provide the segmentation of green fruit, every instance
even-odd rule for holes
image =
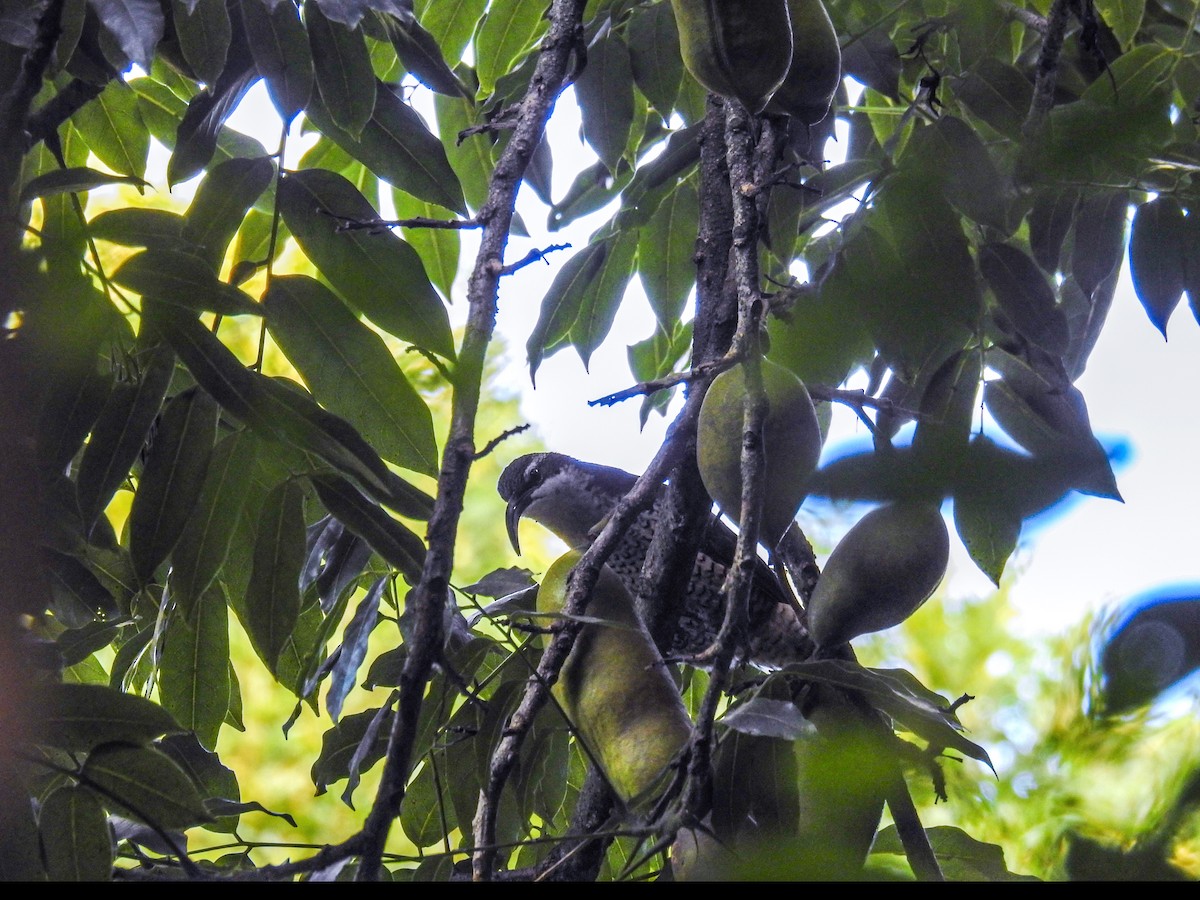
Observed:
[[[791,30],[786,0],[671,0],[679,32],[682,59],[689,72],[710,92],[739,100],[752,114],[761,111],[788,72],[792,57]]]
[[[852,527],[831,553],[807,606],[808,628],[818,647],[833,647],[862,634],[887,629],[905,620],[925,602],[943,578],[948,564],[949,535],[937,503],[901,500],[874,509]]]
[[[678,690],[652,640],[635,611],[634,601],[616,574],[604,566],[586,607],[586,616],[606,621],[584,624],[552,691],[618,796],[627,804],[635,804],[653,791],[690,739],[691,722]],[[570,550],[551,565],[538,590],[538,610],[544,612],[562,612],[570,573],[582,554]]]
[[[791,65],[783,82],[775,92],[768,107],[768,112],[783,112],[809,125],[819,122],[827,114],[834,95],[841,82],[841,53],[837,34],[822,0],[788,0],[793,39],[793,52]]]
[[[768,404],[762,435],[765,458],[763,505],[759,538],[764,545],[773,549],[791,524],[804,498],[804,483],[817,465],[822,441],[820,428],[810,395],[802,382],[789,370],[764,358],[761,365],[763,386]],[[737,365],[719,374],[707,389],[698,418],[697,448],[699,469],[706,489],[724,513],[737,523],[740,517],[742,489],[741,468],[742,429],[746,386],[743,365]]]

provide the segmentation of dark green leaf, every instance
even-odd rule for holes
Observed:
[[[89,148],[103,163],[116,172],[139,179],[144,178],[150,141],[150,134],[140,112],[137,94],[119,78],[110,82],[99,96],[85,105],[73,115],[72,121],[87,142]]]
[[[481,114],[472,103],[465,99],[436,94],[434,104],[438,126],[438,134],[449,164],[458,180],[466,202],[472,210],[479,210],[486,201],[490,176],[494,170],[498,152],[494,135],[476,132],[459,140],[460,133],[479,122]]]
[[[27,203],[36,198],[49,197],[64,193],[83,192],[105,185],[122,184],[132,184],[141,188],[149,183],[134,175],[116,175],[85,167],[73,167],[54,170],[38,176],[28,182],[22,187],[19,202]]]
[[[665,119],[670,117],[679,89],[683,69],[679,46],[679,36],[674,14],[670,4],[660,3],[635,8],[630,18],[627,34],[633,80],[658,113]]]
[[[340,221],[375,221],[379,216],[367,201],[342,175],[315,169],[298,172],[285,178],[279,186],[279,202],[282,215],[304,250],[343,298],[383,329],[450,359],[455,355],[446,308],[431,285],[419,257],[409,245],[391,233],[374,234],[364,229],[340,230]]]
[[[271,183],[275,175],[275,166],[269,157],[254,158],[236,158],[219,163],[210,168],[197,190],[185,216],[183,235],[195,255],[205,260],[214,271],[219,273],[229,243],[237,232],[247,212]]]
[[[388,36],[399,60],[406,70],[430,90],[452,96],[473,97],[472,93],[464,86],[447,63],[435,38],[414,19],[405,20],[394,18],[386,21]]]
[[[757,697],[738,705],[721,718],[721,724],[744,734],[791,740],[799,738],[812,730],[813,726],[790,701],[763,697]]]
[[[336,723],[340,717],[345,699],[353,688],[360,668],[366,656],[368,641],[379,619],[378,614],[380,599],[389,582],[388,576],[382,576],[375,581],[362,598],[344,632],[340,652],[331,672],[325,703],[331,719]]]
[[[169,341],[198,382],[230,413],[274,440],[312,452],[331,465],[352,477],[378,500],[410,518],[427,518],[432,509],[432,499],[394,474],[349,422],[323,409],[297,386],[294,390],[245,368],[237,359],[201,322],[165,304],[150,309],[153,325]]]
[[[848,43],[842,50],[842,64],[843,74],[852,77],[862,84],[895,101],[900,101],[899,78],[902,66],[899,51],[884,27],[875,27],[856,35],[856,40]]]
[[[118,609],[112,594],[88,566],[75,557],[49,550],[43,550],[46,574],[49,578],[53,602],[52,608],[56,618],[69,628],[79,628],[97,619],[116,615]]]
[[[158,0],[90,0],[91,5],[105,28],[116,41],[122,51],[129,59],[145,70],[149,70],[155,48],[164,33],[164,13]]]
[[[180,725],[160,706],[142,698],[99,685],[79,684],[43,684],[32,689],[30,699],[32,709],[36,710],[39,729],[34,738],[37,743],[68,751],[83,751],[112,742],[145,743],[163,735],[183,731]]]
[[[215,438],[218,414],[217,403],[203,390],[192,388],[173,398],[164,408],[129,514],[129,546],[135,572],[141,584],[149,582],[178,540],[194,508],[204,481]]]
[[[229,665],[230,657],[228,609],[224,594],[218,584],[214,584],[194,599],[190,609],[180,609],[168,622],[162,644],[158,683],[162,706],[182,725],[194,734],[205,748],[214,750],[229,707],[230,685]]]
[[[88,535],[120,485],[126,478],[142,447],[161,406],[175,369],[175,354],[163,343],[148,349],[138,361],[140,368],[131,378],[117,382],[93,427],[91,437],[81,459],[77,481],[77,497],[85,531]]]
[[[271,10],[259,3],[241,3],[239,6],[256,67],[266,80],[270,97],[280,115],[286,123],[290,123],[300,111],[308,105],[314,86],[314,66],[307,35],[299,17],[297,7],[291,3],[276,3]]]
[[[1113,273],[1123,258],[1127,220],[1128,192],[1123,190],[1096,191],[1080,200],[1075,225],[1075,239],[1072,252],[1071,269],[1077,283],[1087,296],[1091,296],[1099,285]]]
[[[261,307],[245,292],[219,279],[204,259],[182,250],[162,249],[149,249],[140,252],[127,259],[112,275],[112,280],[142,295],[193,310],[207,310],[229,316],[262,314]]]
[[[254,434],[246,430],[240,430],[222,439],[214,448],[202,490],[195,507],[172,554],[171,591],[177,606],[187,620],[193,618],[196,604],[201,601],[220,571],[229,552],[248,493],[260,444]]]
[[[165,210],[137,207],[106,210],[89,221],[88,226],[90,234],[96,238],[125,246],[167,249],[181,247],[184,220],[181,215]]]
[[[547,351],[553,351],[569,333],[595,281],[600,275],[608,249],[608,241],[599,241],[589,244],[570,258],[560,270],[543,299],[539,317],[526,344],[532,380]]]
[[[172,187],[186,181],[202,171],[213,158],[217,150],[225,121],[237,106],[259,75],[248,59],[245,66],[229,66],[216,83],[191,99],[176,130],[173,151],[167,167],[168,185]],[[241,155],[264,156],[262,150]]]
[[[423,400],[409,384],[383,340],[375,332],[364,326],[334,294],[316,281],[305,276],[284,276],[274,279],[264,301],[273,335],[320,402],[352,423],[385,459],[430,476],[437,472],[436,447],[431,414]]]
[[[1129,251],[1130,272],[1136,294],[1152,323],[1166,338],[1168,321],[1181,299],[1187,284],[1186,274],[1188,241],[1188,225],[1180,204],[1172,197],[1160,196],[1139,206],[1132,221]]]
[[[378,710],[367,710],[344,717],[335,725],[323,734],[320,754],[312,766],[311,776],[318,795],[325,793],[329,784],[348,777],[350,761],[357,755],[359,759],[358,772],[366,772],[384,756],[388,741],[387,728],[371,727]],[[359,747],[368,738],[367,751],[359,754]]]
[[[1042,189],[1035,192],[1033,205],[1028,215],[1030,244],[1034,257],[1046,272],[1053,273],[1058,270],[1063,243],[1075,218],[1075,212],[1080,196],[1078,189],[1070,187],[1063,189]]]
[[[572,324],[569,337],[580,356],[586,370],[592,353],[607,337],[632,275],[634,260],[638,242],[638,232],[631,229],[622,231],[604,240],[607,245],[602,266],[589,291],[585,293],[576,318]]]
[[[420,538],[366,497],[351,484],[343,479],[326,475],[311,475],[310,479],[320,500],[329,512],[349,529],[364,539],[376,552],[414,584],[420,579],[425,557],[425,547]]]
[[[384,706],[377,710],[366,730],[362,739],[351,758],[348,767],[347,785],[342,795],[342,801],[353,809],[352,796],[359,783],[363,764],[373,751],[377,737],[388,721],[399,695],[399,691],[393,691]]]
[[[970,112],[1007,137],[1018,140],[1032,100],[1033,88],[1028,78],[1017,68],[997,58],[989,56],[981,59],[959,79],[954,82],[955,97],[965,105]]]
[[[232,34],[232,27],[225,0],[172,0],[173,23],[183,57],[201,81],[212,84],[217,81],[224,68]]]
[[[198,787],[205,801],[206,808],[215,815],[222,815],[221,819],[206,827],[210,830],[231,833],[235,831],[239,813],[254,808],[272,815],[281,816],[294,826],[290,816],[270,812],[259,804],[249,803],[242,809],[230,809],[226,804],[234,804],[241,796],[236,774],[222,763],[216,753],[204,748],[193,733],[167,736],[155,745],[182,769]]]
[[[617,32],[610,31],[588,49],[588,64],[575,83],[576,95],[581,108],[583,136],[611,172],[615,172],[625,150],[634,115],[632,76],[629,50]]]
[[[55,882],[98,882],[111,880],[115,854],[113,838],[105,812],[95,794],[83,786],[63,785],[52,792],[41,804],[39,815],[39,832],[45,856],[47,876]]]
[[[1009,199],[1015,192],[995,165],[984,143],[972,127],[957,117],[944,115],[934,125],[916,130],[906,146],[902,158],[902,166],[928,175],[928,187],[938,184],[950,204],[972,220],[1006,234],[1011,231],[1008,211]]]
[[[438,844],[446,838],[445,829],[453,829],[457,823],[454,810],[448,796],[443,796],[439,789],[445,790],[454,774],[449,772],[435,773],[435,757],[427,756],[422,763],[422,767],[410,781],[405,790],[405,802],[401,812],[400,823],[405,835],[415,846],[422,847]]]
[[[1061,355],[1066,351],[1070,340],[1069,327],[1065,314],[1058,307],[1053,288],[1037,264],[1021,250],[1008,244],[990,243],[979,249],[978,262],[980,270],[998,300],[1003,311],[1022,335],[1052,354]]]
[[[977,841],[959,828],[942,825],[925,828],[930,845],[946,880],[952,882],[985,882],[1034,881],[1039,879],[1012,873],[1007,868],[1002,847]],[[880,830],[871,849],[873,853],[905,854],[906,850],[894,824]]]
[[[336,125],[356,139],[371,116],[376,102],[376,85],[369,52],[362,31],[331,21],[317,4],[307,4],[304,9],[305,25],[309,40],[317,85],[325,108]]]
[[[89,756],[82,770],[81,779],[85,785],[94,787],[106,805],[127,816],[162,829],[180,829],[212,820],[193,783],[181,769],[167,756],[155,749],[124,744],[107,744],[95,749]]]
[[[660,325],[664,328],[671,328],[681,315],[696,278],[695,257],[699,215],[699,199],[696,187],[689,179],[682,182],[658,208],[647,224],[641,228],[638,247],[638,270],[644,288]]]
[[[465,214],[466,208],[462,188],[447,156],[446,148],[429,130],[420,116],[388,86],[381,83],[378,87],[373,114],[357,137],[337,126],[323,104],[311,103],[305,114],[324,134],[386,181],[416,197]]]
[[[957,532],[971,558],[982,572],[998,586],[1007,562],[1016,548],[1022,526],[1022,514],[1003,501],[998,491],[982,491],[960,488],[954,499],[954,518]]]
[[[248,616],[246,624],[260,656],[272,671],[276,670],[278,659],[286,641],[296,627],[301,607],[299,580],[305,549],[304,532],[303,493],[297,482],[288,480],[275,487],[266,497],[260,515],[255,545],[253,569],[246,594]]]

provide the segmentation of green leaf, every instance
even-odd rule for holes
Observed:
[[[442,142],[431,133],[420,116],[387,85],[379,83],[373,113],[359,135],[353,135],[338,126],[324,104],[313,102],[306,110],[306,115],[322,132],[350,154],[365,164],[379,177],[416,197],[465,214],[466,207],[462,189]]]
[[[324,106],[333,122],[353,138],[357,138],[372,115],[376,100],[376,85],[369,52],[362,31],[329,20],[317,4],[306,4],[304,8],[305,25],[309,40],[316,81]]]
[[[378,613],[380,599],[389,582],[388,576],[382,576],[375,581],[362,598],[344,632],[340,652],[331,672],[329,685],[326,695],[326,709],[334,723],[340,718],[345,698],[354,687],[360,667],[366,656],[368,640],[376,625],[380,621]]]
[[[427,475],[436,475],[438,463],[432,417],[427,405],[406,378],[381,337],[361,323],[335,295],[318,282],[305,276],[283,276],[275,278],[263,300],[272,334],[320,402],[355,426],[386,460]]]
[[[167,756],[155,749],[123,744],[106,744],[92,751],[82,769],[81,781],[98,792],[106,806],[139,821],[163,829],[180,829],[212,821],[195,786],[185,773]]]
[[[611,31],[588,49],[588,64],[575,83],[576,94],[581,110],[583,136],[611,172],[615,172],[625,150],[634,115],[632,73],[629,50],[618,34]]]
[[[981,59],[960,78],[954,81],[954,95],[969,111],[1006,137],[1019,139],[1031,103],[1033,91],[1030,81],[1018,68],[989,55]]]
[[[38,827],[46,863],[47,876],[54,882],[94,882],[111,881],[115,855],[113,838],[105,811],[93,792],[82,786],[64,785],[55,789],[40,805]]]
[[[454,358],[453,340],[445,307],[430,283],[419,256],[407,243],[389,232],[374,234],[365,229],[340,230],[340,221],[359,222],[376,220],[379,216],[362,195],[344,177],[325,170],[315,169],[296,172],[280,182],[278,199],[282,215],[305,252],[344,299],[386,331],[446,357]]]
[[[607,241],[598,241],[589,244],[570,258],[556,276],[543,299],[538,320],[532,330],[526,346],[529,360],[531,379],[535,377],[537,369],[547,352],[553,352],[568,335],[595,281],[600,275],[608,249]]]
[[[498,80],[512,69],[515,63],[534,43],[546,26],[545,16],[547,4],[541,0],[531,0],[521,3],[492,4],[480,25],[475,40],[476,69],[479,80],[479,93],[483,96],[492,95]]]
[[[629,20],[627,35],[633,81],[664,120],[670,118],[679,90],[683,68],[679,45],[679,36],[674,13],[669,4],[661,3],[634,9]]]
[[[1124,190],[1095,191],[1081,200],[1075,224],[1075,237],[1071,261],[1071,270],[1077,283],[1087,296],[1091,296],[1100,284],[1111,275],[1120,263],[1124,253],[1128,205],[1128,192]]]
[[[167,249],[147,249],[128,258],[111,276],[112,280],[146,297],[196,311],[208,310],[226,316],[262,315],[261,306],[243,291],[219,279],[205,260],[186,251]]]
[[[1167,338],[1167,322],[1178,305],[1187,286],[1187,271],[1189,226],[1179,202],[1172,197],[1160,196],[1139,206],[1133,218],[1129,247],[1130,272],[1136,294],[1152,324]]]
[[[419,21],[437,41],[441,47],[447,61],[452,64],[460,60],[487,6],[487,0],[417,0],[416,11]]]
[[[239,6],[251,51],[257,68],[266,80],[269,96],[284,122],[290,124],[297,114],[308,105],[315,84],[314,65],[306,31],[300,20],[297,7],[291,3],[276,3],[272,9],[260,3],[241,3]]]
[[[376,499],[408,517],[426,519],[432,511],[433,499],[395,475],[349,422],[323,409],[297,386],[295,390],[245,368],[225,345],[196,319],[168,305],[156,304],[149,309],[151,323],[171,344],[196,379],[231,414],[272,439],[310,452],[354,479]]]
[[[123,184],[132,184],[141,188],[149,184],[141,178],[133,175],[116,175],[85,167],[73,167],[47,172],[32,179],[22,187],[19,202],[23,204],[38,198],[52,197],[59,194],[85,192],[104,185]]]
[[[1069,327],[1065,314],[1058,306],[1053,288],[1037,264],[1019,248],[994,241],[980,248],[978,258],[979,269],[991,288],[1003,311],[1022,335],[1049,352],[1061,356],[1067,349],[1070,340]]]
[[[222,439],[213,450],[202,490],[195,507],[172,554],[171,593],[184,618],[193,619],[196,604],[204,597],[223,566],[235,534],[250,487],[260,443],[252,431],[240,430]]]
[[[602,266],[590,290],[585,294],[570,332],[570,340],[577,350],[586,370],[592,353],[607,337],[633,273],[633,265],[638,242],[638,231],[630,229],[621,231],[605,240],[607,247]]]
[[[93,427],[91,436],[81,459],[77,479],[77,497],[85,533],[90,535],[92,528],[118,488],[127,477],[158,414],[175,369],[175,354],[163,343],[145,349],[144,356],[138,359],[140,370],[130,378],[117,382]]]
[[[1014,874],[1007,869],[1003,848],[998,845],[984,843],[976,840],[957,827],[942,825],[925,828],[925,832],[943,875],[948,882],[1038,881],[1036,878]],[[889,825],[879,831],[871,848],[873,853],[907,854],[895,825]]]
[[[183,237],[191,247],[193,253],[206,261],[214,271],[219,273],[227,247],[241,225],[248,211],[272,182],[275,176],[275,165],[269,157],[228,159],[210,168],[201,182],[185,215]]]
[[[121,174],[144,179],[150,141],[150,134],[140,112],[137,94],[118,78],[108,84],[99,96],[79,109],[72,117],[72,122],[86,141],[90,150],[108,167]]]
[[[37,724],[33,740],[37,743],[67,751],[85,751],[97,746],[114,742],[145,743],[165,734],[182,732],[182,728],[162,707],[148,700],[100,685],[47,683],[31,688],[30,709],[37,712],[33,719]]]
[[[56,618],[69,628],[77,628],[107,617],[117,617],[119,610],[112,594],[91,569],[76,557],[47,549],[43,551],[42,558],[52,593],[52,609]]]
[[[457,280],[462,239],[458,230],[449,228],[432,228],[414,227],[402,229],[404,238],[418,253],[432,282],[446,299],[452,302],[454,282]],[[423,218],[438,220],[450,220],[455,217],[450,210],[415,198],[403,191],[393,190],[392,197],[397,217],[402,219]]]
[[[998,587],[1008,560],[1014,552],[1021,533],[1022,519],[1019,511],[1013,509],[993,492],[983,492],[959,489],[954,499],[954,518],[957,532],[974,563]]]
[[[401,810],[400,823],[405,835],[415,846],[424,847],[438,844],[445,839],[444,827],[453,828],[457,822],[453,807],[448,798],[439,794],[439,786],[444,786],[454,774],[444,771],[435,775],[433,757],[427,756],[422,763],[422,767],[410,781],[405,790],[405,803]]]
[[[247,616],[246,625],[260,656],[271,670],[275,673],[281,651],[297,625],[301,607],[299,580],[305,552],[303,493],[296,481],[288,480],[273,488],[264,501],[260,516],[255,544],[253,567],[246,595]]]
[[[1146,4],[1145,0],[1095,0],[1096,11],[1103,18],[1104,22],[1112,31],[1122,49],[1130,49],[1143,20]]]
[[[190,179],[207,167],[218,149],[225,122],[257,78],[257,71],[248,60],[245,68],[232,69],[228,68],[217,83],[189,100],[187,108],[175,131],[173,150],[167,168],[168,185],[172,187]],[[265,156],[265,151],[251,152],[235,155]]]
[[[388,742],[388,729],[377,726],[371,729],[377,710],[368,710],[343,717],[334,727],[324,732],[320,754],[312,766],[311,777],[318,795],[325,793],[329,784],[348,777],[351,758],[358,756],[358,770],[365,773],[384,756]],[[360,744],[369,737],[368,746],[360,753]]]
[[[149,70],[154,51],[164,32],[164,13],[158,0],[90,0],[90,4],[107,31],[114,38],[121,50],[129,59],[145,70]]]
[[[203,390],[191,388],[174,397],[164,408],[129,514],[129,547],[135,573],[142,584],[148,583],[177,542],[193,511],[203,483],[215,439],[218,414],[217,403]]]
[[[127,207],[104,211],[90,220],[88,226],[90,234],[95,238],[126,246],[166,249],[181,249],[184,219],[181,215],[165,210],[137,207]]]
[[[184,58],[201,81],[211,84],[216,82],[224,69],[232,34],[231,21],[224,0],[172,0],[172,10],[175,32]]]
[[[466,99],[435,95],[434,102],[440,140],[449,163],[459,183],[466,202],[472,210],[479,210],[486,201],[490,176],[494,170],[498,152],[495,137],[486,133],[473,133],[459,140],[459,135],[466,129],[478,123],[479,115],[474,105]]]
[[[410,583],[415,584],[421,579],[426,549],[420,538],[376,504],[371,502],[357,489],[344,479],[333,476],[313,474],[309,476],[319,499],[328,511],[346,527],[361,537],[390,565],[402,573]]]
[[[699,199],[697,190],[692,180],[684,180],[658,208],[647,224],[641,228],[637,253],[639,275],[658,322],[664,328],[671,328],[681,315],[696,278],[695,256],[699,217]]]
[[[452,96],[472,97],[473,95],[461,82],[448,64],[436,39],[414,19],[402,19],[398,17],[385,20],[389,40],[400,62],[409,73],[430,90]]]
[[[170,618],[163,638],[158,681],[162,706],[182,725],[194,734],[205,748],[215,750],[220,729],[228,711],[230,694],[228,609],[224,594],[219,585],[212,585],[185,610],[181,608]]]

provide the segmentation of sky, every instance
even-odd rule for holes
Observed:
[[[1184,301],[1169,323],[1167,342],[1148,321],[1136,298],[1125,265],[1107,324],[1077,385],[1086,398],[1094,432],[1106,446],[1121,447],[1121,460],[1113,465],[1124,503],[1074,494],[1063,505],[1025,524],[1019,549],[1010,560],[1003,578],[1017,612],[1014,628],[1030,636],[1058,632],[1075,624],[1086,611],[1107,608],[1137,594],[1200,581],[1200,528],[1194,520],[1200,505],[1196,450],[1189,443],[1200,435],[1200,402],[1196,374],[1200,364],[1200,328]],[[496,334],[507,347],[500,384],[522,395],[521,410],[550,449],[639,473],[659,448],[669,420],[653,414],[644,430],[638,427],[639,399],[610,407],[592,407],[586,402],[632,385],[625,347],[652,334],[654,319],[634,280],[607,342],[595,352],[587,372],[572,349],[560,352],[543,361],[533,390],[525,361],[524,345],[545,293],[568,254],[559,253],[501,280]],[[575,172],[595,159],[580,137],[578,109],[569,91],[558,103],[548,129],[555,156],[554,197],[562,197]],[[532,236],[511,239],[507,259],[517,260],[530,248],[566,242],[579,249],[611,210],[597,212],[561,232],[545,232],[547,209],[524,187],[517,206]],[[995,588],[970,560],[954,536],[947,595],[964,600],[989,595]],[[278,126],[261,85],[255,87],[229,123],[273,146]],[[848,410],[837,409],[826,454],[836,456],[843,441],[863,440],[864,428]],[[465,318],[465,274],[473,261],[476,237],[463,231],[462,266],[451,309],[453,321]],[[807,505],[798,514],[802,527],[815,521]],[[263,122],[272,122],[264,137]]]

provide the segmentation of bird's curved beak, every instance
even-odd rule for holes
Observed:
[[[506,530],[512,546],[517,554],[521,555],[518,532],[520,520],[522,515],[532,499],[532,490],[527,490],[515,495],[508,503],[505,515]]]

